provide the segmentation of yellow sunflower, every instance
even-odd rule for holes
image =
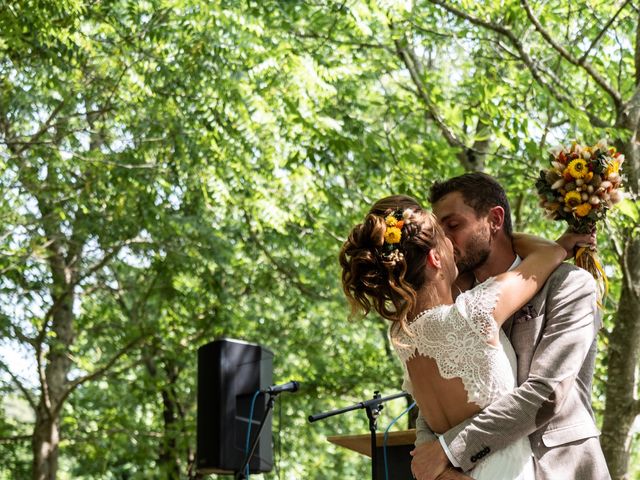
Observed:
[[[392,213],[385,218],[385,222],[388,227],[395,227],[398,221]]]
[[[399,228],[395,227],[390,227],[386,229],[384,236],[384,238],[385,242],[389,244],[395,244],[400,242],[401,238],[401,231]]]
[[[584,159],[579,158],[570,162],[567,168],[569,174],[574,178],[583,178],[588,174],[588,170],[587,163]]]
[[[583,217],[587,215],[588,215],[592,208],[591,204],[589,203],[582,203],[575,208],[575,212],[579,217]]]
[[[570,191],[565,195],[564,200],[565,204],[571,205],[573,206],[577,205],[581,203],[582,197],[580,193],[576,191]]]

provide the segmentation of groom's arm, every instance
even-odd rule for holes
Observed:
[[[503,448],[519,438],[527,436],[546,424],[559,412],[583,364],[597,333],[596,317],[597,313],[595,294],[596,290],[593,278],[583,270],[564,271],[552,274],[547,286],[546,322],[541,339],[534,354],[528,378],[521,386],[488,406],[465,426],[457,426],[443,435],[449,450],[451,460],[465,471],[472,469],[476,463],[488,454]],[[432,479],[447,465],[438,452],[439,444],[427,441],[415,449],[413,461],[417,479]],[[418,468],[425,463],[428,467],[423,470]]]
[[[416,421],[416,438],[415,445],[417,446],[424,443],[429,441],[433,441],[437,440],[437,436],[433,433],[420,413],[419,410]]]
[[[451,472],[450,466],[459,467],[448,448],[444,440],[444,436],[438,438],[431,430],[422,416],[419,411],[416,421],[416,439],[415,443],[416,447],[411,453],[413,457],[411,466],[414,477],[418,480],[444,480],[447,472]],[[471,419],[467,419],[449,431],[460,432],[470,423]]]

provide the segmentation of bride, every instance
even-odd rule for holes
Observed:
[[[375,203],[363,222],[352,229],[340,252],[343,288],[354,312],[369,313],[372,309],[391,322],[389,335],[404,369],[404,388],[414,397],[426,422],[434,433],[443,433],[481,410],[516,387],[516,359],[512,347],[500,327],[514,313],[533,297],[556,267],[570,254],[577,243],[590,241],[589,235],[564,234],[558,243],[523,234],[513,234],[514,246],[523,261],[517,268],[489,279],[454,298],[452,288],[457,275],[452,244],[432,214],[420,208],[414,198],[391,195]],[[470,474],[477,480],[534,480],[534,472],[530,444],[526,436],[479,463]]]

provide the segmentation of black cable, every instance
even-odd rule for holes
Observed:
[[[278,451],[277,470],[278,480],[280,480],[280,474],[281,472],[280,467],[280,463],[282,456],[282,438],[281,434],[282,428],[282,401],[279,405],[279,410],[278,433]]]

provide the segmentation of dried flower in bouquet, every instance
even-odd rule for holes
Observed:
[[[625,156],[616,151],[615,147],[608,145],[606,140],[600,140],[595,146],[584,146],[574,142],[569,146],[558,146],[551,151],[550,168],[541,171],[536,185],[540,198],[540,205],[544,208],[550,219],[566,221],[572,231],[580,233],[591,233],[595,231],[597,222],[604,219],[608,210],[623,198],[622,193],[619,189],[622,181],[621,168]],[[598,257],[596,247],[581,247],[576,253],[576,265],[590,272],[598,282],[605,295],[609,283]]]

